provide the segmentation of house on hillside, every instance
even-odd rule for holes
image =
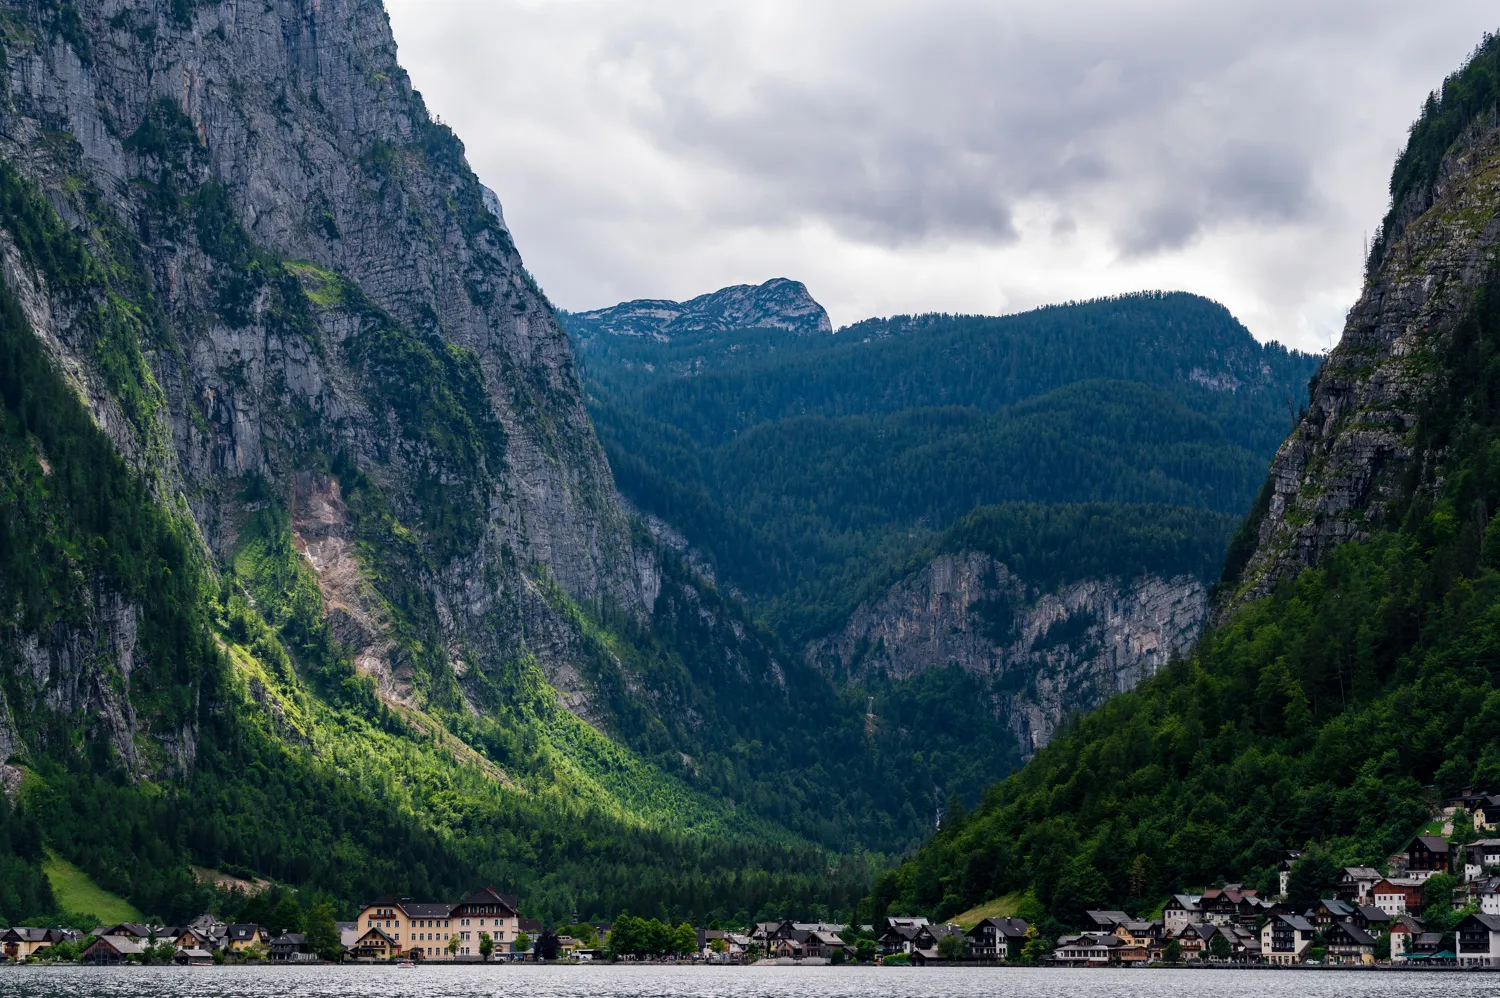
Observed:
[[[1495,831],[1500,822],[1500,796],[1485,794],[1475,805],[1469,809],[1476,830]]]
[[[1479,839],[1464,846],[1464,881],[1471,882],[1482,880],[1493,870],[1500,866],[1500,839]],[[1495,812],[1500,817],[1500,809]]]
[[[1135,920],[1117,925],[1114,934],[1126,941],[1128,945],[1143,947],[1146,951],[1146,959],[1151,960],[1161,960],[1166,938],[1165,926],[1162,921]]]
[[[1393,921],[1393,916],[1373,904],[1356,906],[1353,917],[1354,923],[1360,928],[1377,935],[1388,930]]]
[[[1390,865],[1393,870],[1400,869],[1403,877],[1421,881],[1437,873],[1451,872],[1449,843],[1439,836],[1419,835],[1414,838],[1403,851],[1392,856]]]
[[[1279,892],[1278,896],[1285,898],[1288,892],[1289,880],[1291,869],[1301,857],[1301,850],[1285,850],[1278,865]]]
[[[1191,961],[1206,958],[1206,952],[1212,938],[1217,932],[1218,926],[1208,922],[1195,922],[1185,927],[1174,937],[1178,942],[1183,960]]]
[[[1311,921],[1321,930],[1339,921],[1352,919],[1354,915],[1354,909],[1352,905],[1337,899],[1321,899],[1311,911]]]
[[[1459,966],[1480,967],[1500,967],[1500,916],[1484,914],[1471,914],[1461,921],[1455,930],[1456,955]]]
[[[1423,880],[1400,877],[1387,877],[1375,885],[1371,890],[1375,906],[1380,908],[1393,917],[1409,912],[1415,914],[1421,911],[1422,886]]]
[[[1217,925],[1224,925],[1254,922],[1259,912],[1259,902],[1256,890],[1244,890],[1242,883],[1227,884],[1222,888],[1205,891],[1198,903],[1202,920]]]
[[[1026,921],[1016,918],[985,918],[967,932],[969,954],[977,959],[994,960],[1010,960],[1019,958],[1027,937],[1029,926]]]
[[[1393,918],[1387,931],[1390,935],[1391,961],[1397,964],[1406,962],[1408,955],[1415,950],[1415,942],[1425,931],[1425,924],[1421,919],[1409,914],[1400,914]]]
[[[1360,927],[1351,918],[1332,923],[1323,930],[1323,941],[1327,952],[1326,961],[1331,964],[1367,966],[1375,963],[1374,950],[1376,941],[1375,937]]]
[[[1317,930],[1303,916],[1289,915],[1280,915],[1267,922],[1261,933],[1261,958],[1271,964],[1288,965],[1303,963]]]
[[[1338,874],[1336,889],[1340,898],[1351,903],[1361,904],[1369,902],[1373,887],[1384,878],[1377,870],[1366,866],[1343,867]]]
[[[1199,904],[1201,897],[1197,895],[1174,894],[1163,909],[1163,918],[1167,935],[1175,937],[1189,924],[1202,920],[1202,912]]]

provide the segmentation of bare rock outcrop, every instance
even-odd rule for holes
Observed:
[[[859,681],[877,673],[892,680],[905,680],[927,669],[955,664],[988,680],[996,715],[1007,718],[1025,758],[1035,753],[1069,715],[1095,707],[1110,695],[1129,690],[1191,644],[1200,629],[1206,607],[1206,588],[1190,575],[1169,579],[1148,575],[1133,579],[1083,579],[1044,591],[1028,584],[988,554],[943,555],[855,610],[841,631],[808,646],[807,660],[840,682]]]
[[[1414,432],[1424,398],[1440,388],[1434,357],[1457,322],[1472,308],[1476,291],[1489,275],[1500,234],[1500,130],[1488,115],[1471,127],[1444,159],[1432,190],[1415,193],[1396,215],[1402,227],[1367,280],[1360,299],[1350,311],[1342,337],[1318,374],[1305,415],[1277,453],[1270,474],[1270,492],[1258,524],[1258,543],[1235,588],[1227,592],[1214,611],[1221,616],[1243,601],[1268,595],[1281,580],[1311,566],[1340,543],[1367,538],[1399,494],[1413,454]]]

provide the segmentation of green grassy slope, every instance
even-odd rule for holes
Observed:
[[[105,925],[126,921],[140,921],[145,917],[138,909],[122,898],[100,888],[80,868],[51,853],[41,866],[51,886],[59,911],[81,915],[91,915]]]

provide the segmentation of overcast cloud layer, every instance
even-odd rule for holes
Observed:
[[[920,0],[387,0],[403,63],[432,110],[457,129],[479,178],[496,190],[528,266],[557,305],[579,311],[637,297],[686,298],[727,285],[784,276],[805,281],[837,326],[874,315],[922,311],[1005,313],[1044,303],[1150,288],[1191,290],[1223,301],[1261,338],[1319,350],[1335,341],[1360,285],[1362,244],[1385,210],[1390,167],[1423,100],[1500,21],[1500,8],[1477,2],[1111,0],[1104,2]]]

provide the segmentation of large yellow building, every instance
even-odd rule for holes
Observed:
[[[458,903],[420,903],[384,896],[365,906],[358,915],[357,930],[362,934],[377,928],[389,939],[397,955],[426,960],[474,959],[480,956],[480,933],[489,933],[494,943],[494,955],[509,954],[519,928],[520,917],[513,899],[500,895],[491,888],[473,893]]]

